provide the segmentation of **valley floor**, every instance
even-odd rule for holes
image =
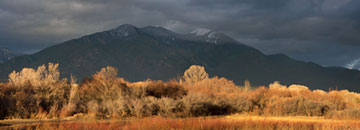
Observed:
[[[181,130],[227,130],[244,129],[267,130],[318,130],[360,130],[360,121],[354,120],[343,120],[325,119],[321,117],[274,117],[239,115],[231,115],[233,116],[209,117],[185,118],[169,118],[157,117],[135,118],[128,118],[117,120],[99,120],[83,118],[70,118],[59,120],[6,120],[0,121],[0,129],[40,129],[45,130],[49,129],[68,130],[78,129],[111,130],[115,129],[134,130],[166,130],[170,129]]]

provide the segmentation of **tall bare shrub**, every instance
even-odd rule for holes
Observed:
[[[184,72],[183,80],[184,78],[185,83],[192,84],[208,78],[209,76],[207,72],[206,72],[204,67],[202,66],[197,65],[193,65],[188,69]]]
[[[13,85],[14,86],[25,86],[26,84],[30,84],[33,86],[44,86],[48,85],[57,81],[59,81],[60,73],[58,70],[58,64],[49,63],[47,68],[47,70],[45,65],[39,66],[36,70],[31,68],[24,68],[19,72],[13,71],[13,72],[9,74],[9,83]]]

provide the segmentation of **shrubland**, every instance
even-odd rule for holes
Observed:
[[[285,86],[276,81],[268,86],[264,86],[252,87],[249,81],[245,81],[245,86],[238,86],[231,81],[223,77],[210,77],[206,72],[204,67],[195,65],[186,70],[183,77],[178,78],[177,80],[163,81],[148,80],[137,82],[130,82],[120,77],[117,77],[117,69],[110,66],[103,68],[95,74],[88,78],[84,78],[80,84],[76,84],[73,78],[69,80],[59,78],[58,64],[49,63],[48,66],[43,65],[35,69],[25,68],[19,72],[12,72],[9,76],[9,82],[0,84],[0,119],[9,119],[18,118],[27,119],[31,118],[42,119],[60,118],[81,114],[102,119],[115,118],[138,117],[160,116],[165,117],[193,117],[204,116],[238,114],[269,116],[322,116],[327,118],[342,119],[360,119],[360,94],[343,90],[332,90],[327,92],[322,90],[309,90],[306,86],[300,85],[295,85]]]

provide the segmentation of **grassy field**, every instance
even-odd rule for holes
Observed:
[[[168,118],[158,117],[136,118],[129,118],[121,120],[111,120],[77,119],[55,120],[8,120],[0,121],[0,124],[6,125],[0,127],[0,129],[40,129],[44,130],[51,129],[66,130],[81,129],[108,130],[106,129],[143,130],[166,130],[170,129],[181,130],[225,130],[246,129],[269,130],[273,130],[277,129],[282,130],[354,130],[360,130],[360,121],[352,120],[341,120],[325,119],[321,117],[272,117],[256,116],[234,115],[233,116],[213,117],[182,118]]]

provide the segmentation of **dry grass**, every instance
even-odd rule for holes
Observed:
[[[248,116],[240,115],[238,116],[214,117],[181,118],[168,118],[158,117],[136,118],[128,118],[125,120],[92,120],[88,121],[82,120],[78,121],[58,122],[51,122],[32,124],[0,127],[0,129],[38,129],[45,130],[49,129],[66,130],[83,129],[98,130],[96,129],[105,130],[114,130],[118,129],[125,130],[167,130],[171,129],[178,130],[231,130],[244,129],[267,130],[315,130],[356,130],[360,129],[360,121],[352,120],[341,120],[325,119],[321,117],[275,117],[253,116]]]

